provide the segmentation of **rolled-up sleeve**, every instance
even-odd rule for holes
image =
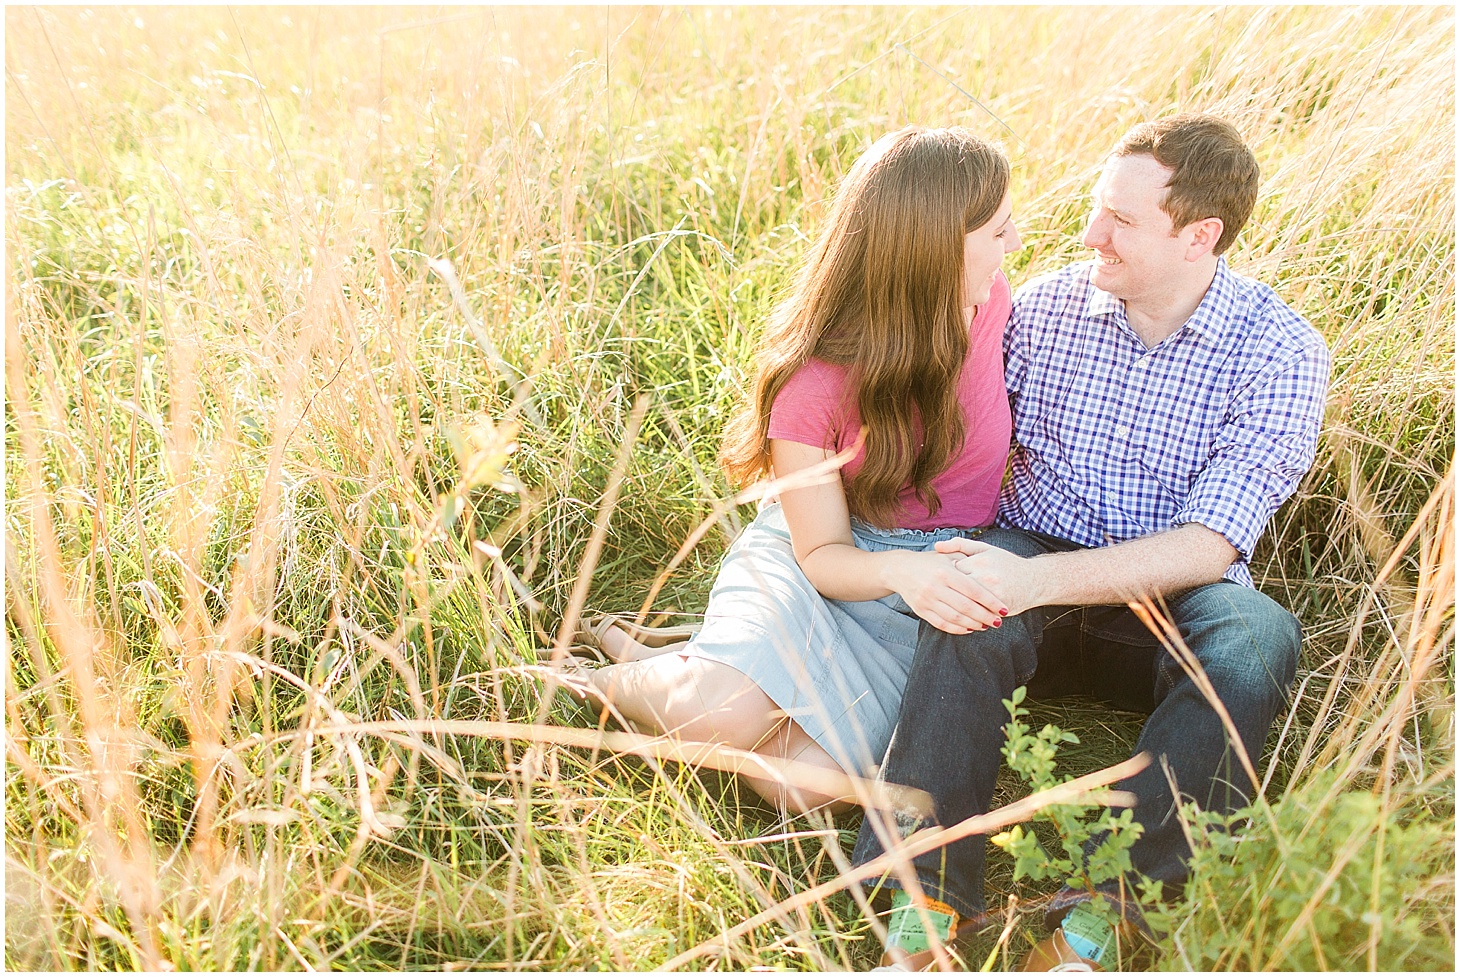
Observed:
[[[1172,524],[1197,523],[1223,535],[1240,553],[1242,561],[1248,561],[1270,517],[1294,491],[1313,462],[1324,413],[1329,374],[1329,355],[1321,343],[1305,347],[1297,358],[1270,371],[1263,371],[1234,403],[1213,445],[1209,460],[1196,477],[1184,504],[1172,518]]]

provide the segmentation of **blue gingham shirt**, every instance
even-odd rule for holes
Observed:
[[[1233,273],[1221,258],[1214,279],[1199,307],[1179,330],[1149,350],[1128,324],[1123,302],[1090,284],[1091,262],[1081,262],[1032,280],[1018,291],[1005,335],[1006,376],[1014,422],[1011,474],[1001,491],[997,524],[1047,533],[1092,548],[1196,522],[1223,535],[1240,554],[1224,578],[1251,587],[1247,563],[1267,522],[1313,463],[1325,402],[1330,360],[1322,337],[1263,284]]]

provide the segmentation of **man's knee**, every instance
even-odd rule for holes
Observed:
[[[920,624],[918,645],[909,676],[909,692],[915,685],[925,692],[933,692],[941,698],[978,688],[1012,688],[1027,681],[1034,673],[1037,660],[1036,642],[1030,634],[1029,622],[1021,620],[1023,615],[1006,619],[1000,628],[960,634],[948,634],[925,621]]]
[[[1271,689],[1284,694],[1295,677],[1302,637],[1299,619],[1275,601],[1256,590],[1225,582],[1194,589],[1179,599],[1174,609],[1182,636],[1213,680],[1254,689]]]

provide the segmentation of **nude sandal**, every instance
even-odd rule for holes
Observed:
[[[702,626],[702,615],[676,614],[672,617],[696,619],[695,623],[670,626],[651,626],[635,623],[637,615],[626,613],[594,613],[584,620],[574,640],[576,644],[602,652],[603,637],[613,627],[623,631],[631,638],[648,647],[655,648],[688,640],[700,631]]]

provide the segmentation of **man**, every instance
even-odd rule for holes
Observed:
[[[1153,762],[1117,787],[1135,794],[1134,817],[1144,830],[1131,852],[1135,870],[1172,888],[1184,880],[1189,855],[1171,786],[1207,810],[1231,811],[1249,802],[1254,791],[1219,716],[1187,673],[1124,604],[1143,595],[1160,598],[1227,710],[1246,753],[1255,763],[1294,676],[1301,635],[1295,616],[1254,589],[1246,564],[1265,525],[1312,463],[1323,413],[1329,362],[1323,339],[1266,286],[1231,272],[1223,256],[1252,212],[1260,180],[1255,158],[1232,126],[1214,116],[1186,115],[1138,125],[1121,139],[1103,167],[1083,241],[1096,257],[1034,280],[1019,291],[1005,337],[1007,383],[1014,416],[1014,447],[996,526],[980,538],[938,545],[1002,602],[1000,626],[956,635],[923,624],[897,727],[880,776],[924,790],[935,800],[937,824],[951,825],[989,809],[999,766],[1007,699],[1022,684],[1032,697],[1084,694],[1149,715],[1137,745]],[[982,913],[985,838],[976,835],[913,860],[923,895],[915,906],[894,877],[887,965],[912,970],[929,959],[923,919],[948,927]],[[1112,964],[1114,935],[1089,909],[1079,909],[1035,952],[1034,966]],[[883,852],[871,815],[863,824],[853,861],[861,865]],[[1090,896],[1065,889],[1051,903],[1051,923]],[[901,835],[934,822],[898,824]]]

